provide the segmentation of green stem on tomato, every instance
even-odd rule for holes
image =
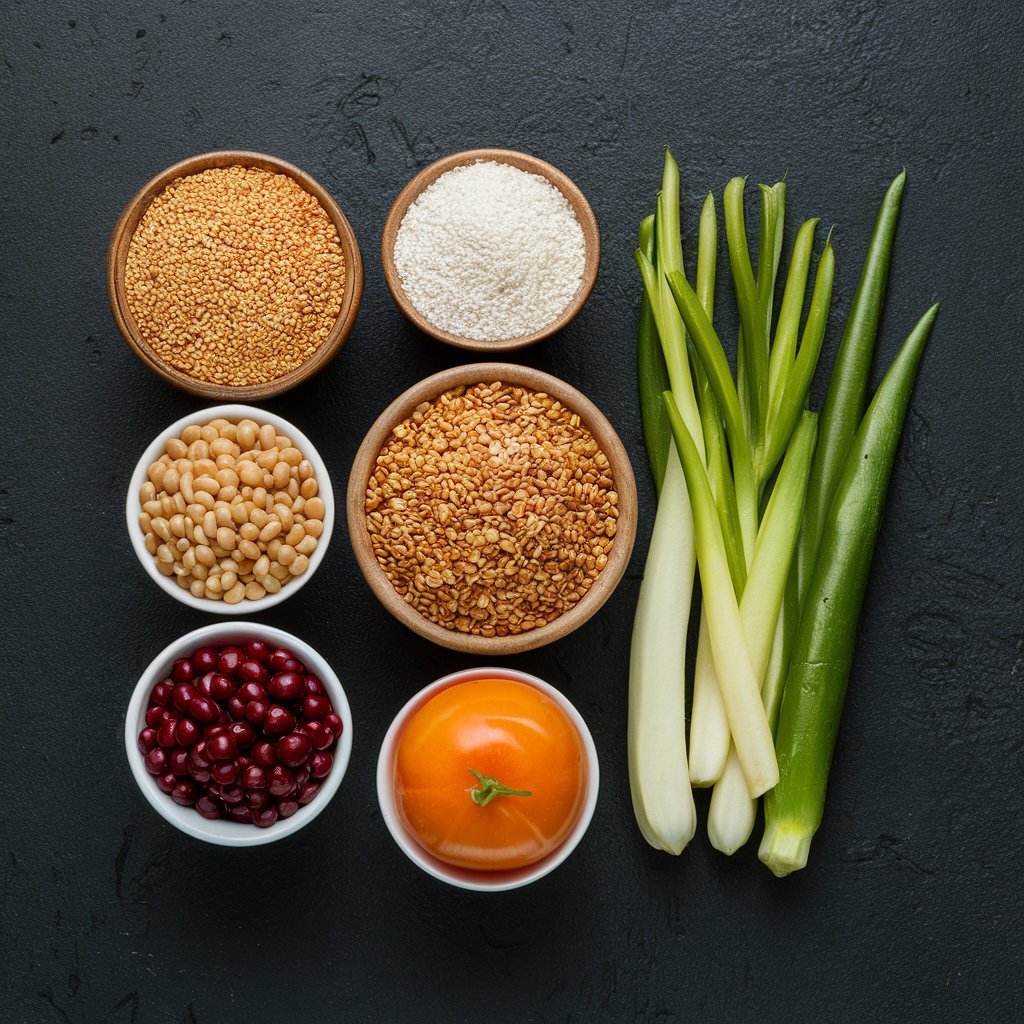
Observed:
[[[493,777],[484,775],[475,769],[468,769],[480,782],[480,787],[473,787],[469,791],[474,802],[479,806],[487,806],[496,796],[518,796],[527,797],[532,795],[532,791],[518,790],[512,789],[506,786]]]

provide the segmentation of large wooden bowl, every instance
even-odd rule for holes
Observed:
[[[386,219],[382,236],[381,253],[386,283],[396,304],[405,316],[422,331],[445,343],[468,350],[494,353],[519,349],[547,338],[568,324],[583,307],[596,281],[600,255],[599,229],[595,215],[583,193],[567,175],[547,162],[518,151],[484,148],[455,153],[430,165],[413,177],[398,195]],[[535,332],[512,339],[488,340],[471,339],[439,329],[417,310],[403,288],[394,260],[394,247],[398,231],[409,207],[423,191],[447,171],[480,161],[496,161],[544,177],[562,193],[572,208],[583,232],[585,247],[585,261],[581,282],[573,298],[558,317]]]
[[[637,499],[635,482],[629,458],[614,428],[592,402],[576,389],[562,380],[532,368],[508,363],[478,363],[448,369],[423,380],[399,396],[384,411],[370,429],[357,452],[349,480],[347,495],[347,517],[352,546],[361,570],[372,591],[389,612],[415,632],[446,648],[479,655],[498,656],[515,654],[548,644],[574,631],[596,613],[613,592],[627,567],[635,537],[637,516]],[[461,385],[469,386],[484,382],[499,382],[549,394],[578,415],[608,458],[618,498],[618,517],[615,538],[607,564],[578,604],[541,628],[502,637],[482,637],[439,626],[408,605],[388,579],[376,557],[366,525],[365,499],[367,485],[379,454],[395,426],[407,418],[417,406]]]
[[[257,401],[286,392],[323,369],[343,346],[354,324],[362,296],[363,276],[360,253],[353,230],[337,203],[319,183],[299,167],[277,158],[256,152],[229,150],[201,154],[172,165],[146,183],[130,202],[116,224],[108,251],[107,270],[108,295],[115,322],[128,344],[140,360],[166,380],[185,391],[213,401]],[[195,379],[163,360],[142,336],[128,304],[125,285],[125,267],[131,240],[144,214],[155,197],[174,180],[209,169],[230,166],[253,167],[289,176],[318,201],[336,227],[344,257],[346,276],[340,313],[331,331],[313,355],[294,370],[263,384],[241,386],[224,386]]]

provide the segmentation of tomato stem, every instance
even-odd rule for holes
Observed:
[[[470,789],[470,793],[473,800],[477,805],[483,807],[490,803],[498,795],[532,796],[530,791],[512,789],[506,786],[493,777],[486,776],[474,769],[468,769],[477,778],[481,785]]]

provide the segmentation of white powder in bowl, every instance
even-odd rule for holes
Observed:
[[[397,232],[393,258],[405,293],[419,312],[437,328],[468,339],[489,341],[514,339],[534,332],[553,322],[571,301],[580,285],[585,263],[585,243],[582,229],[566,197],[544,177],[493,161],[482,161],[444,172],[410,205]]]

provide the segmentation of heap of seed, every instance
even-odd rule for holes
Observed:
[[[308,360],[324,342],[340,314],[345,280],[345,264],[337,229],[320,203],[291,177],[253,167],[234,166],[210,169],[175,180],[153,199],[131,239],[124,272],[127,304],[142,336],[160,358],[192,378],[209,383],[232,386],[263,384],[282,376]]]
[[[437,328],[462,337],[486,341],[508,340],[532,334],[557,319],[577,294],[585,267],[586,250],[583,229],[564,194],[543,176],[495,161],[481,161],[444,172],[407,209],[397,232],[394,247],[394,263],[405,292],[413,306]]]
[[[314,467],[286,435],[279,435],[273,425],[245,419],[235,423],[219,417],[204,425],[193,424],[168,442],[160,459],[150,465],[146,482],[141,486],[139,523],[147,550],[156,560],[157,569],[195,597],[235,604],[275,593],[306,570],[324,529],[325,504],[320,495]]]
[[[450,630],[487,637],[517,634],[549,623],[581,601],[607,562],[616,530],[618,500],[608,459],[577,414],[546,394],[498,382],[454,389],[421,406],[396,427],[379,454],[366,491],[366,521],[374,552],[388,579],[407,603],[428,619]]]

